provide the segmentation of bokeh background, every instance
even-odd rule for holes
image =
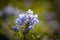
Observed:
[[[40,22],[37,24],[35,26],[33,30],[29,30],[31,31],[26,35],[26,40],[60,40],[60,0],[0,0],[0,40],[20,40],[14,33],[12,29],[12,27],[16,26],[15,21],[15,20],[18,16],[20,12],[21,13],[27,13],[25,12],[29,9],[32,9],[35,15],[36,13],[38,16],[38,18]],[[11,7],[9,6],[13,6],[13,8],[15,8],[14,12],[13,13],[9,13],[7,9],[7,13],[4,12],[6,11],[5,8],[9,7],[7,6]],[[22,34],[20,34],[21,36],[22,38]],[[19,13],[18,13],[18,12],[19,12]]]

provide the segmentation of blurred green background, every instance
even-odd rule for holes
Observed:
[[[24,12],[25,12],[29,9],[32,9],[35,15],[36,13],[38,16],[38,20],[39,18],[40,23],[35,25],[34,29],[29,32],[26,36],[26,40],[60,40],[60,0],[0,0],[0,11],[2,11],[8,4],[12,4],[15,8],[16,7],[20,10]],[[15,25],[15,17],[16,19],[15,15],[8,15],[10,16],[4,15],[2,14],[4,16],[0,17],[0,36],[1,38],[0,39],[4,40],[19,40],[19,38],[15,36],[14,32],[8,28],[16,26]],[[8,21],[5,21],[5,19],[7,19],[8,17]],[[1,12],[0,14],[1,15]],[[22,34],[21,35],[22,37]],[[4,38],[5,39],[3,39],[3,38]]]

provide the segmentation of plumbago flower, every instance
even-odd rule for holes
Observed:
[[[27,23],[28,22],[29,22],[28,27],[25,29],[28,30],[33,29],[35,24],[39,22],[37,14],[34,15],[32,10],[30,9],[26,12],[28,13],[22,14],[21,15],[20,13],[19,18],[16,19],[16,24],[20,26],[21,26]]]

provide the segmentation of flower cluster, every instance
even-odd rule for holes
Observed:
[[[38,21],[39,22],[37,14],[33,15],[33,11],[30,9],[26,12],[28,13],[22,14],[21,15],[20,13],[19,18],[16,19],[16,24],[20,26],[21,26],[28,22],[29,20],[29,25],[27,29],[25,30],[29,30],[33,28],[34,28],[34,23],[35,25]]]

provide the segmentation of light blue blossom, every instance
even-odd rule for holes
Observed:
[[[29,27],[26,29],[29,30],[33,29],[35,24],[38,23],[39,23],[39,21],[37,17],[37,15],[30,15]]]
[[[28,29],[33,29],[35,24],[38,23],[39,23],[38,16],[37,14],[34,15],[32,10],[30,8],[27,12],[30,18],[29,23],[29,25]]]
[[[20,17],[16,19],[17,26],[18,25],[22,26],[25,22],[26,24],[26,22],[28,19],[28,15],[26,14],[23,14],[19,15]]]
[[[28,25],[33,26],[34,26],[35,22],[36,23],[40,21],[35,17],[31,17],[30,20],[30,24]]]
[[[20,26],[23,25],[24,22],[20,21],[22,20],[16,19],[16,24]]]
[[[29,21],[29,28],[28,26],[27,30],[34,28],[34,24],[35,24],[39,22],[37,14],[33,15],[33,10],[32,12],[30,8],[27,12],[28,13],[22,14],[21,15],[20,13],[19,18],[16,19],[16,21],[17,25],[21,25],[20,26],[24,24]]]

